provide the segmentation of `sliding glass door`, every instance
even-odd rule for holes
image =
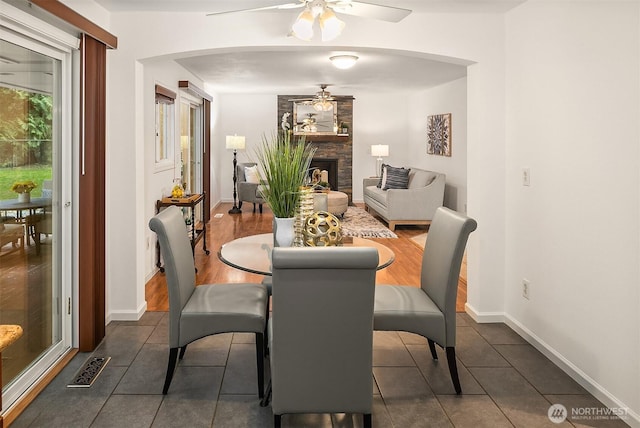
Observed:
[[[7,408],[71,346],[71,285],[73,281],[72,251],[74,238],[70,207],[72,183],[71,54],[0,27],[0,324],[20,325],[24,331],[22,337],[2,353],[2,376],[3,408]]]

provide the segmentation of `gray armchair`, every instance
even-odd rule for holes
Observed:
[[[259,191],[260,184],[247,182],[245,174],[245,167],[250,167],[256,165],[256,163],[238,163],[236,166],[237,186],[239,206],[241,210],[243,201],[253,203],[253,211],[255,214],[256,204],[259,204],[259,212],[262,213],[262,205],[264,201]]]
[[[255,332],[258,381],[258,396],[262,399],[264,388],[264,337],[267,315],[267,291],[264,285],[247,283],[196,285],[194,258],[183,218],[180,209],[175,206],[169,206],[150,220],[149,227],[157,234],[163,257],[169,297],[169,361],[162,394],[167,394],[174,372],[179,351],[182,360],[188,344],[198,339],[211,335],[228,332]]]
[[[273,262],[272,316],[269,322],[269,333],[272,394],[272,404],[275,426],[279,428],[282,414],[305,413],[364,413],[364,426],[370,427],[373,400],[372,359],[374,289],[378,255],[374,248],[320,247],[311,248],[275,247],[272,254]]]
[[[437,360],[435,343],[445,349],[452,381],[457,394],[462,393],[458,376],[455,353],[456,331],[456,300],[460,268],[468,237],[477,227],[476,221],[461,214],[441,206],[436,211],[428,233],[422,261],[420,288],[398,285],[382,285],[376,286],[374,318],[374,330],[405,331],[421,335],[427,339],[433,360]]]

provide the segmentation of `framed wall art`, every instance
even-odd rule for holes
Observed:
[[[430,154],[444,156],[451,156],[451,113],[428,116],[428,129],[427,154]]]

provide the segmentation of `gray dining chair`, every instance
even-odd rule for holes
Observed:
[[[280,427],[282,414],[317,413],[363,413],[365,427],[371,427],[373,392],[372,368],[373,308],[376,270],[378,263],[377,249],[361,247],[323,247],[289,248],[275,247],[272,254],[273,266],[272,312],[269,327],[272,408],[275,426]]]
[[[169,360],[162,394],[167,394],[175,369],[180,349],[179,359],[183,358],[188,344],[203,337],[228,332],[244,332],[255,333],[259,399],[264,397],[264,334],[266,329],[267,311],[267,291],[264,285],[251,283],[239,283],[196,285],[194,258],[181,211],[177,206],[169,206],[151,219],[149,223],[150,229],[157,234],[163,258],[169,297]]]
[[[476,229],[477,224],[475,220],[447,208],[439,207],[436,212],[429,228],[422,260],[420,287],[397,285],[377,285],[375,293],[374,330],[403,331],[414,333],[426,337],[433,359],[438,360],[435,343],[445,349],[450,373],[456,393],[461,394],[455,354],[456,332],[456,302],[460,268],[469,234]]]

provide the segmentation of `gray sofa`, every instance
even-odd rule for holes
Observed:
[[[379,178],[364,178],[363,183],[363,194],[366,211],[376,214],[388,223],[389,229],[394,230],[396,225],[429,225],[437,208],[443,205],[445,185],[445,174],[416,168],[410,168],[408,189],[395,189],[383,190],[377,187]]]

